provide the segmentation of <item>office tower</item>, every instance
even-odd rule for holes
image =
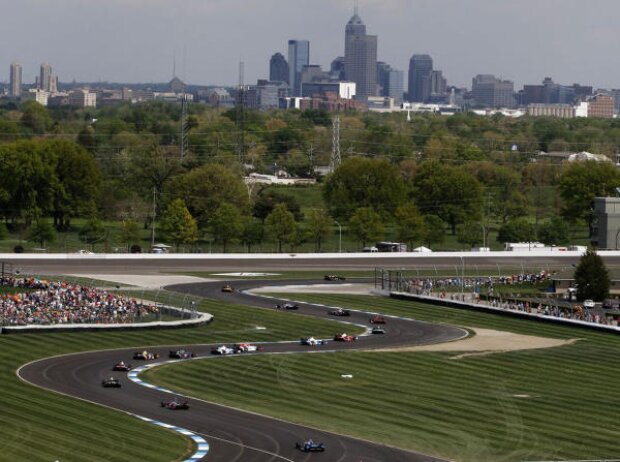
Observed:
[[[431,83],[431,95],[443,95],[446,93],[447,85],[447,81],[443,74],[441,70],[433,70],[430,75]]]
[[[343,56],[339,56],[332,61],[330,67],[330,73],[332,78],[336,80],[345,80],[345,59]]]
[[[408,81],[408,100],[411,102],[428,102],[431,94],[431,77],[433,69],[433,60],[428,54],[415,54],[410,58]]]
[[[9,96],[14,98],[18,98],[21,96],[22,78],[22,65],[14,61],[10,66],[10,81]]]
[[[285,58],[281,53],[275,53],[270,60],[270,67],[269,80],[273,82],[282,82],[289,83],[289,67],[288,63]]]
[[[51,81],[52,77],[52,66],[47,63],[43,63],[40,67],[40,74],[38,82],[38,85],[40,89],[45,91],[50,92]]]
[[[513,81],[496,79],[494,75],[481,75],[479,74],[472,79],[472,91],[474,100],[478,105],[486,107],[502,107],[511,108],[515,106],[514,89]]]
[[[345,79],[356,83],[357,95],[362,98],[377,95],[377,46],[378,40],[376,35],[367,35],[365,25],[357,13],[357,7],[354,14],[346,25],[345,32]]]
[[[301,74],[303,67],[309,65],[309,57],[310,53],[309,48],[309,41],[305,40],[289,40],[288,45],[289,85],[293,96],[299,96],[301,93]]]
[[[393,69],[389,64],[382,62],[377,62],[377,81],[381,91],[381,96],[390,97],[394,99],[394,103],[398,105],[402,103],[403,99],[404,85],[404,75],[403,71]]]

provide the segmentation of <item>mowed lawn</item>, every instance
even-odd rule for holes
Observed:
[[[556,348],[473,356],[457,359],[450,353],[411,352],[350,352],[307,355],[271,355],[200,361],[163,367],[145,374],[149,380],[203,398],[309,425],[461,461],[508,461],[616,458],[620,456],[619,382],[620,337],[591,331],[377,297],[285,294],[290,299],[316,301],[345,307],[366,309],[470,327],[483,327],[541,336],[579,339],[575,344]],[[353,374],[353,379],[342,379],[340,374]]]
[[[199,303],[199,309],[212,313],[216,318],[210,325],[196,328],[135,332],[30,334],[0,335],[0,432],[0,461],[130,461],[143,460],[151,462],[181,460],[194,449],[190,440],[168,431],[145,423],[122,413],[35,388],[20,381],[14,371],[25,362],[58,354],[110,348],[219,342],[266,341],[296,339],[303,335],[331,336],[338,329],[333,321],[323,321],[301,316],[204,300]],[[185,297],[177,296],[178,305],[183,306]]]

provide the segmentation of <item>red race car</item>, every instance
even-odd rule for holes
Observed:
[[[118,371],[127,372],[131,370],[133,365],[125,363],[122,361],[113,366],[113,371]]]
[[[350,342],[358,340],[356,336],[349,335],[345,333],[340,333],[342,334],[336,334],[334,337],[334,341]]]
[[[370,318],[369,322],[373,324],[386,324],[386,321],[384,317],[382,316],[376,315],[371,318]]]
[[[176,398],[174,398],[174,399],[166,401],[162,401],[160,406],[171,410],[187,410],[189,409],[189,405],[187,401],[181,401]]]

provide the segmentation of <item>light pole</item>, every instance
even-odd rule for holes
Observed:
[[[335,220],[334,219],[334,223],[338,226],[339,230],[339,245],[338,252],[341,253],[342,235],[342,228],[339,222]]]

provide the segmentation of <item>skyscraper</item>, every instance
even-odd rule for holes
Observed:
[[[382,62],[377,62],[377,81],[381,90],[381,96],[385,96],[393,98],[395,104],[401,104],[403,97],[403,80],[404,78],[403,71],[393,69],[389,64]]]
[[[433,69],[433,60],[428,54],[415,54],[410,58],[408,85],[408,100],[411,102],[426,102],[430,99],[431,89],[431,76]]]
[[[301,72],[304,66],[309,66],[310,45],[308,40],[289,40],[288,47],[289,84],[293,96],[300,96],[301,92]]]
[[[14,98],[18,98],[21,96],[22,76],[22,65],[14,61],[10,66],[10,82],[9,95]]]
[[[494,75],[486,74],[478,74],[472,80],[472,91],[473,97],[477,105],[485,107],[502,107],[511,108],[515,106],[514,89],[513,81],[497,79]]]
[[[345,78],[356,83],[358,97],[377,96],[377,46],[378,40],[376,35],[367,35],[365,25],[359,16],[356,7],[354,14],[346,25],[345,32]]]
[[[282,82],[289,83],[289,67],[288,63],[285,58],[281,53],[275,53],[270,60],[270,67],[269,80],[275,82]]]
[[[51,83],[52,77],[52,66],[47,63],[43,63],[40,67],[39,85],[40,89],[45,91],[50,92]]]

